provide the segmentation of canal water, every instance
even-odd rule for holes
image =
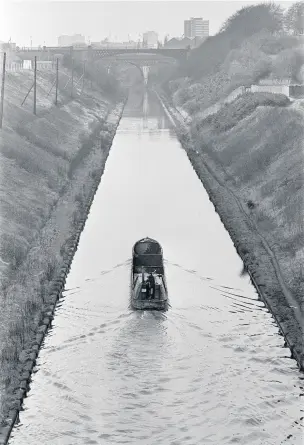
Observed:
[[[143,99],[133,95],[126,107],[107,162],[105,170],[68,277],[66,289],[57,308],[53,326],[40,353],[36,372],[17,427],[13,429],[10,445],[66,445],[111,444],[167,445],[230,444],[293,445],[302,443],[301,417],[303,381],[289,350],[283,347],[283,340],[270,314],[258,297],[247,276],[241,276],[242,264],[228,235],[159,105],[153,97]],[[154,238],[163,246],[171,307],[167,313],[135,312],[129,309],[130,262],[132,245],[145,235]]]

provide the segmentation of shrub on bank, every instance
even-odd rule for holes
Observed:
[[[217,113],[210,115],[205,118],[194,118],[192,125],[197,132],[202,125],[211,125],[213,129],[219,132],[224,132],[229,130],[238,124],[243,119],[244,119],[254,112],[257,107],[262,106],[269,106],[273,107],[278,106],[284,107],[290,104],[289,98],[281,94],[263,93],[246,93],[239,97],[229,104],[224,104]]]
[[[102,63],[97,62],[93,64],[87,64],[85,68],[85,82],[93,82],[102,92],[106,96],[116,100],[118,103],[126,93],[121,86],[118,80],[112,74],[108,74],[107,69]],[[83,63],[78,61],[79,60],[74,60],[74,72],[78,74],[78,76],[82,76],[84,67]],[[66,68],[71,69],[72,67],[72,61],[70,55],[65,55],[63,59],[63,64]]]
[[[172,78],[164,84],[164,89],[173,99],[174,105],[182,106],[187,111],[192,114],[201,111],[226,97],[230,92],[239,87],[257,83],[262,79],[270,77],[281,79],[291,78],[294,82],[299,82],[301,78],[300,68],[303,64],[303,53],[300,39],[287,33],[283,23],[284,12],[274,4],[260,4],[243,8],[227,20],[218,34],[207,39],[197,48],[192,50],[188,58],[181,67],[177,69]]]
[[[79,136],[79,141],[80,147],[70,164],[69,173],[69,178],[72,178],[75,170],[82,164],[85,159],[90,153],[94,147],[96,147],[98,142],[101,149],[106,150],[111,142],[113,134],[113,125],[107,122],[103,119],[97,119],[92,121],[89,125],[91,131],[89,134],[85,131],[81,132]]]

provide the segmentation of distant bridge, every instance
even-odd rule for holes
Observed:
[[[85,61],[93,63],[99,61],[103,61],[109,65],[114,62],[124,62],[136,66],[140,71],[146,83],[149,71],[149,67],[158,64],[168,64],[175,65],[185,60],[188,56],[190,49],[142,48],[98,48],[90,46],[84,48],[74,47],[57,47],[23,48],[18,48],[17,53],[18,57],[23,60],[34,60],[35,56],[41,61],[53,61],[58,55],[67,56],[71,59],[80,61]]]
[[[71,47],[53,47],[31,48],[19,48],[17,51],[17,55],[23,60],[33,60],[36,55],[38,60],[53,60],[56,55],[67,55],[74,58],[76,60],[84,60],[95,61],[110,57],[114,59],[118,56],[124,55],[124,60],[134,59],[134,55],[137,60],[147,58],[148,55],[150,60],[161,60],[165,57],[181,61],[188,57],[189,49],[143,48],[98,48],[90,46],[85,48]]]

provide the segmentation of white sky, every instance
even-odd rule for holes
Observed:
[[[219,1],[176,1],[172,0],[136,1],[109,1],[105,2],[89,1],[48,1],[44,0],[34,1],[20,1],[0,0],[0,40],[6,41],[10,38],[20,46],[30,46],[31,40],[34,47],[40,45],[57,45],[57,39],[59,35],[80,33],[92,41],[99,41],[108,36],[112,39],[128,40],[128,33],[131,39],[137,40],[140,34],[148,30],[153,30],[159,33],[160,40],[167,34],[171,37],[183,35],[183,21],[192,16],[202,17],[210,20],[210,35],[215,34],[226,19],[240,8],[250,4],[256,4],[262,2],[236,1],[225,0]],[[286,9],[294,2],[282,1],[273,1]]]

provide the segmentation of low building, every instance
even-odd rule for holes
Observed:
[[[0,52],[2,53],[6,52],[8,57],[8,55],[14,56],[16,54],[16,50],[17,48],[16,43],[6,42],[0,41]]]
[[[185,38],[173,38],[170,40],[165,44],[164,43],[164,48],[173,49],[185,49],[189,47],[192,48],[190,49],[195,48],[199,46],[204,42],[205,38],[197,38],[197,37],[192,39],[187,37],[183,37]]]
[[[0,41],[0,51],[3,52],[15,52],[17,47],[15,42],[6,42]]]
[[[165,45],[164,43],[164,48],[171,49],[185,49],[190,46],[191,48],[193,43],[192,40],[192,39],[186,37],[184,38],[173,38],[169,40],[168,41]]]
[[[271,84],[269,85],[265,84],[263,85],[260,84],[256,85],[251,85],[251,87],[250,91],[253,92],[266,92],[276,94],[283,94],[289,97],[290,93],[290,86],[285,84]]]
[[[6,69],[9,70],[17,70],[17,68],[21,65],[21,61],[19,57],[17,55],[17,48],[16,43],[8,42],[4,42],[0,41],[0,62],[2,66],[3,60],[3,56],[5,52],[6,54]],[[0,70],[2,69],[1,67]]]
[[[192,40],[192,47],[195,48],[199,47],[208,37],[207,36],[205,37],[194,37]]]

